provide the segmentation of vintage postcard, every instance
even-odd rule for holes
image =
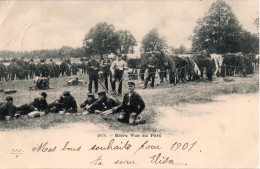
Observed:
[[[120,0],[102,1],[86,0],[67,1],[63,0],[13,1],[0,1],[0,168],[259,168],[259,0],[153,0]]]

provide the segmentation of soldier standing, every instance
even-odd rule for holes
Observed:
[[[87,72],[89,76],[89,83],[88,87],[89,93],[92,93],[92,83],[94,80],[95,88],[95,92],[98,92],[98,73],[100,66],[99,62],[96,59],[95,61],[95,57],[96,56],[92,55],[90,60],[88,61],[87,66]]]
[[[34,62],[34,59],[31,55],[30,62]]]
[[[112,91],[115,92],[116,86],[116,84],[115,84],[118,79],[119,83],[118,92],[120,95],[122,92],[122,81],[124,68],[125,69],[127,68],[127,64],[126,63],[123,59],[122,61],[122,55],[120,54],[118,54],[118,56],[117,60],[116,60],[112,63],[110,68],[112,75]]]
[[[112,84],[112,78],[110,68],[112,61],[109,59],[107,54],[104,55],[104,60],[101,61],[101,66],[103,73],[103,78],[104,76],[106,90],[108,90],[108,76],[110,79],[110,84]]]
[[[156,69],[158,65],[158,60],[155,56],[155,52],[154,51],[151,53],[151,57],[149,57],[147,61],[148,71],[148,77],[146,79],[143,89],[147,88],[148,81],[152,80],[151,81],[151,87],[154,88],[155,77]]]

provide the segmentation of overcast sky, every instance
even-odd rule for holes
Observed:
[[[189,48],[192,42],[187,38],[193,33],[193,29],[196,24],[196,20],[203,17],[210,7],[213,1],[209,0],[195,0],[151,1],[114,1],[59,1],[22,1],[18,2],[14,1],[0,1],[0,50],[21,50],[50,49],[59,48],[64,45],[74,47],[81,47],[85,34],[95,25],[99,22],[106,22],[114,25],[116,30],[128,30],[133,34],[137,41],[141,41],[144,36],[153,28],[158,28],[159,34],[166,37],[168,44],[177,48],[182,44]],[[227,0],[226,2],[230,5],[233,11],[243,28],[253,33],[257,33],[257,29],[253,22],[258,17],[259,9],[258,0]]]

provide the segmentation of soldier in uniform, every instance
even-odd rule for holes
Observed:
[[[51,112],[58,112],[64,110],[64,113],[77,113],[77,104],[75,98],[71,95],[69,91],[64,91],[62,96],[60,96],[60,98],[54,102],[49,105],[49,108]]]
[[[13,103],[13,97],[11,96],[7,96],[6,98],[6,102],[1,105],[0,108],[0,120],[9,120],[16,114],[17,110],[16,106]]]
[[[246,65],[246,60],[245,56],[241,56],[241,60],[240,58],[241,62],[241,64],[242,74],[244,78],[247,76]]]
[[[156,69],[158,65],[158,61],[159,62],[157,58],[155,57],[155,53],[154,50],[151,54],[151,58],[150,56],[147,61],[148,71],[148,77],[146,79],[143,89],[147,88],[148,81],[152,80],[151,81],[151,87],[154,88],[155,77]]]
[[[104,60],[101,61],[101,68],[103,72],[103,76],[105,81],[105,86],[108,91],[108,77],[110,77],[110,84],[112,84],[112,78],[111,74],[110,67],[112,63],[113,62],[109,59],[107,54],[104,55]]]
[[[32,56],[30,59],[30,62],[34,62],[34,58]]]
[[[69,57],[66,59],[66,62],[69,64],[71,64],[71,61]]]
[[[140,124],[145,122],[144,119],[141,119],[140,114],[144,109],[145,108],[145,104],[142,98],[139,94],[134,91],[135,89],[135,83],[133,82],[128,82],[128,88],[129,92],[126,93],[123,97],[123,101],[121,105],[112,109],[113,112],[117,111],[121,111],[119,116],[118,121],[127,123],[131,125],[133,125]]]
[[[105,91],[102,91],[98,93],[99,99],[93,103],[91,105],[87,106],[87,111],[90,113],[103,113],[101,112],[106,111],[112,109],[114,107],[118,106],[120,103],[113,98],[108,96],[107,96]]]
[[[96,59],[95,61],[95,57],[93,54],[91,57],[91,60],[88,61],[87,66],[87,72],[89,76],[89,83],[88,87],[89,93],[92,93],[92,83],[94,80],[95,88],[95,92],[98,92],[98,73],[100,66],[99,62]]]
[[[46,100],[47,96],[48,95],[44,92],[43,91],[40,95],[40,97],[35,98],[34,101],[28,104],[25,104],[18,107],[17,110],[18,111],[20,115],[26,115],[30,113],[31,112],[36,111],[40,111],[46,113],[48,112],[48,104]]]
[[[213,59],[209,61],[208,62],[207,64],[206,75],[209,81],[212,81],[213,80],[212,76],[213,78],[214,72],[216,69],[216,67],[215,60]]]
[[[98,100],[96,99],[94,94],[90,93],[86,95],[88,96],[87,99],[79,106],[85,110],[87,110],[88,105],[89,106],[96,101]]]
[[[121,94],[122,92],[122,83],[123,73],[124,71],[127,67],[126,61],[122,60],[122,55],[120,54],[118,54],[118,56],[117,60],[116,60],[112,63],[110,68],[112,75],[112,91],[115,92],[116,86],[116,84],[115,84],[118,79],[119,82],[118,93]]]

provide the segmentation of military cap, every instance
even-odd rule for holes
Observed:
[[[69,96],[70,94],[70,92],[68,91],[64,91],[63,94],[65,96]]]
[[[11,96],[7,96],[6,99],[6,101],[13,101],[13,97]]]
[[[40,94],[40,95],[44,97],[47,97],[47,93],[43,92]]]
[[[95,95],[91,93],[88,93],[87,96],[93,98],[94,98]]]
[[[104,91],[100,91],[102,92],[98,92],[98,95],[105,95],[107,93]]]
[[[133,81],[130,81],[129,80],[128,85],[132,85],[135,86],[135,83]]]

